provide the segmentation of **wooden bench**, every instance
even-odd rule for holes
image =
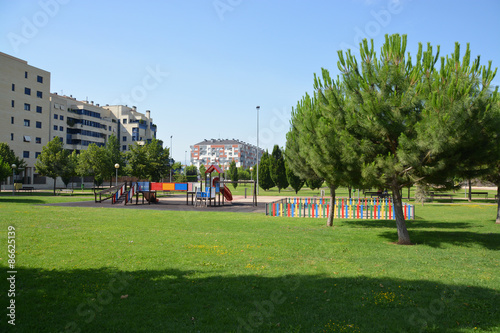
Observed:
[[[440,198],[449,198],[453,204],[453,196],[452,194],[448,194],[440,193],[430,192],[431,202],[435,197]]]
[[[56,189],[56,195],[60,195],[60,194],[64,193],[72,195],[73,193],[73,189]]]
[[[474,195],[485,195],[485,199],[488,199],[488,192],[471,192],[473,191],[470,192],[471,196]]]
[[[375,196],[381,198],[389,197],[389,194],[384,192],[373,192],[368,191],[364,192],[365,197],[366,195],[370,195],[370,197],[374,197]]]
[[[33,192],[34,188],[35,187],[24,187],[24,186],[20,189],[18,189],[18,191]]]

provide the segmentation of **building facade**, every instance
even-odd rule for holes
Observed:
[[[234,139],[214,139],[206,140],[207,139],[190,147],[191,151],[191,164],[197,166],[198,169],[202,164],[206,167],[212,164],[220,165],[225,170],[229,168],[230,163],[234,160],[237,167],[250,168],[257,164],[257,147],[253,145]],[[264,152],[264,149],[259,149],[259,159]]]
[[[0,120],[0,141],[8,144],[18,157],[23,158],[27,166],[16,178],[16,182],[21,182],[27,184],[33,184],[35,172],[34,164],[43,147],[49,142],[50,108],[50,72],[31,66],[25,61],[0,52]]]
[[[17,156],[24,159],[27,166],[20,174],[15,176],[15,181],[37,188],[49,188],[53,185],[51,181],[37,174],[34,166],[43,146],[57,136],[63,141],[65,149],[79,153],[93,143],[99,146],[104,146],[111,135],[117,136],[123,151],[128,151],[133,143],[144,144],[156,137],[157,127],[154,123],[149,110],[144,114],[137,111],[136,107],[118,105],[112,106],[101,106],[91,101],[80,101],[70,96],[66,96],[50,93],[50,85],[51,73],[30,65],[25,61],[0,52],[0,120],[0,142],[6,142]],[[11,176],[1,185],[2,189],[11,188],[13,181]],[[64,186],[59,179],[57,186]]]
[[[138,112],[135,106],[131,107],[120,105],[114,105],[110,106],[108,105],[104,107],[111,112],[116,117],[118,124],[117,130],[123,152],[124,151],[130,150],[130,145],[137,144],[135,143],[142,145],[151,142],[152,138],[156,138],[157,127],[152,120],[150,110],[146,110],[145,114]]]

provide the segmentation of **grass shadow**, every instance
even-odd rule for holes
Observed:
[[[46,270],[18,268],[16,287],[16,332],[134,332],[381,332],[419,332],[425,330],[440,332],[460,332],[468,328],[487,330],[499,328],[498,307],[500,296],[497,290],[459,285],[448,285],[430,281],[359,277],[334,277],[319,275],[296,275],[277,277],[266,277],[254,275],[236,276],[200,276],[197,272],[174,269],[121,272],[111,269]],[[0,294],[9,289],[4,280]]]
[[[452,229],[466,229],[474,227],[474,225],[470,223],[464,222],[435,222],[422,219],[418,219],[414,220],[406,220],[407,227],[412,230],[417,229],[433,228]],[[396,224],[396,220],[346,220],[341,223],[350,227],[359,228],[395,228]]]
[[[37,198],[31,198],[27,196],[9,196],[11,197],[5,196],[0,196],[0,203],[12,203],[31,204],[36,204],[45,203],[45,201]]]
[[[421,230],[410,230],[411,241],[416,244],[427,245],[436,248],[441,248],[446,244],[457,246],[469,246],[478,245],[490,250],[500,250],[500,234],[496,233],[485,233],[462,231],[445,231],[437,230],[433,231]],[[391,242],[397,242],[397,233],[387,231],[380,234],[380,236],[385,238]]]

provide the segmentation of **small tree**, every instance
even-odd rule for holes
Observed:
[[[196,182],[198,178],[197,177],[198,170],[196,166],[195,165],[191,165],[186,167],[186,173],[187,181],[192,182]]]
[[[69,162],[69,158],[70,154],[68,150],[63,149],[63,144],[59,137],[56,136],[55,138],[42,148],[42,152],[38,157],[35,166],[37,172],[43,176],[53,178],[53,193],[55,196],[56,185],[56,181],[57,177],[62,175],[63,173],[64,166],[72,162]]]
[[[8,177],[12,174],[12,170],[10,165],[6,162],[4,160],[2,156],[0,156],[0,183],[2,182]],[[1,187],[0,185],[0,189],[1,191]]]
[[[204,179],[206,170],[207,170],[205,166],[202,163],[199,168],[200,176],[201,174],[201,179]]]
[[[274,185],[270,175],[270,160],[269,162],[270,157],[267,151],[263,154],[259,164],[259,185],[262,189],[267,190],[273,187]]]
[[[9,165],[9,169],[13,163],[17,166],[14,171],[17,174],[26,168],[27,165],[24,159],[18,157],[14,152],[9,146],[7,143],[0,143],[0,155],[3,159],[3,161],[7,163]],[[12,174],[12,168],[9,173]]]
[[[66,165],[62,165],[60,176],[67,189],[69,183],[71,180],[71,178],[77,175],[78,156],[74,150],[72,153],[68,155]]]
[[[287,162],[285,161],[286,174],[289,185],[294,189],[296,194],[297,194],[299,190],[304,186],[305,181],[298,176],[296,176],[291,167],[289,167]]]
[[[82,151],[78,157],[78,161],[76,169],[76,173],[80,176],[92,176],[94,179],[94,183],[96,186],[100,186],[106,178],[110,176],[110,165],[113,165],[114,170],[114,165],[111,161],[110,156],[107,151],[105,147],[100,147],[93,143],[88,146],[86,150]]]
[[[289,186],[286,174],[285,162],[283,154],[279,146],[275,145],[272,153],[269,160],[270,162],[270,175],[273,182],[280,192],[281,189]]]
[[[307,186],[312,190],[320,189],[322,186],[324,182],[324,180],[320,178],[310,178],[305,181]]]
[[[232,160],[228,171],[228,175],[232,181],[238,181],[238,170],[236,166],[236,162],[233,160]],[[236,189],[238,184],[236,183],[234,183],[232,184],[235,189]]]

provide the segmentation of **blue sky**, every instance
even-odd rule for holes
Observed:
[[[473,57],[480,55],[483,64],[492,59],[494,68],[500,66],[500,0],[469,1],[371,0],[322,1],[308,0],[206,0],[122,1],[66,0],[14,1],[0,0],[0,51],[27,60],[29,64],[51,72],[51,91],[71,95],[81,100],[89,99],[102,105],[116,103],[134,105],[142,112],[149,109],[158,127],[158,137],[168,146],[173,135],[173,158],[182,162],[190,146],[204,139],[233,137],[256,145],[256,106],[260,105],[260,146],[271,150],[274,143],[284,147],[291,109],[304,94],[312,91],[313,75],[324,67],[337,74],[337,50],[357,46],[362,37],[373,38],[377,49],[382,45],[385,34],[399,33],[408,35],[408,51],[415,55],[419,42],[441,45],[441,55],[453,53],[456,40],[464,48],[470,42]],[[500,73],[493,83],[500,86]]]

